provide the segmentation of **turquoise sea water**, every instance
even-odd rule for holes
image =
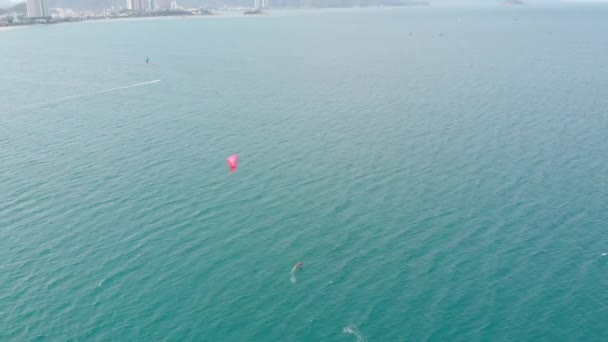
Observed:
[[[356,341],[356,336],[342,332],[349,325],[369,341],[600,341],[608,339],[608,255],[608,210],[608,6],[560,6],[551,7],[419,8],[274,12],[265,17],[187,18],[115,21],[30,27],[0,33],[0,341]],[[224,159],[234,152],[242,157],[238,173],[229,174]],[[298,260],[306,264],[292,285],[289,272]],[[129,88],[119,88],[155,80],[160,82]]]

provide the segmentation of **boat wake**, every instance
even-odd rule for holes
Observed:
[[[296,284],[295,283],[297,282],[297,277],[296,279],[295,272],[296,272],[298,268],[296,264],[291,270],[290,275],[291,284],[292,283]]]
[[[354,335],[356,337],[356,341],[359,342],[367,342],[367,340],[358,330],[355,325],[350,325],[343,328],[343,333]]]
[[[304,263],[302,262],[297,262],[293,267],[291,270],[290,275],[291,276],[290,278],[292,283],[296,283],[297,280],[295,276],[296,271],[300,268],[303,267]]]
[[[68,101],[74,99],[91,96],[104,94],[106,93],[118,91],[148,85],[160,82],[162,80],[155,80],[151,81],[139,83],[107,89],[95,92],[85,93],[81,94],[77,94],[59,98],[43,102],[26,105],[23,107],[38,107],[61,102]]]

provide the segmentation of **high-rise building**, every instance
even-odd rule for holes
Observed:
[[[27,0],[27,13],[28,17],[45,17],[50,16],[50,12],[46,0]]]
[[[134,10],[141,11],[148,10],[152,9],[152,1],[150,0],[127,0],[127,8],[130,10]]]
[[[255,0],[254,3],[254,7],[258,9],[261,9],[268,8],[268,0]]]
[[[156,0],[155,3],[158,7],[158,9],[163,10],[165,10],[170,9],[171,1],[172,0]]]

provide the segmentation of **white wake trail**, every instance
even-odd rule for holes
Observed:
[[[105,93],[114,91],[126,89],[138,87],[142,86],[157,83],[161,81],[159,80],[154,80],[152,81],[144,82],[131,85],[123,86],[109,89],[100,91],[95,93],[98,94]]]
[[[367,339],[360,333],[355,325],[350,325],[348,326],[343,328],[343,333],[351,334],[355,336],[357,342],[367,342]]]
[[[130,85],[112,88],[94,92],[81,94],[77,94],[59,98],[43,102],[36,103],[23,106],[24,107],[38,107],[70,100],[85,97],[97,95],[122,90],[143,86],[152,84],[160,82],[162,80],[154,80],[152,81],[144,82]]]
[[[298,269],[297,264],[292,268],[292,269],[290,273],[291,276],[290,279],[292,283],[296,283],[297,279],[296,278],[295,273],[297,270]]]

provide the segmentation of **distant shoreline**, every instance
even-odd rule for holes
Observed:
[[[102,21],[125,20],[129,19],[134,20],[170,18],[219,17],[224,16],[223,12],[242,12],[240,16],[245,17],[271,14],[257,10],[235,9],[222,9],[216,12],[207,11],[199,14],[173,13],[160,14],[156,12],[152,15],[139,15],[117,16],[107,16],[80,18],[48,19],[47,23],[41,20],[29,22],[23,22],[12,24],[0,24],[0,31],[3,31],[23,27],[42,25],[50,25],[72,23],[78,23],[92,21]],[[426,6],[430,4],[427,2],[411,2],[413,3],[403,5],[391,6],[386,5],[380,6],[337,7],[290,7],[267,9],[271,12],[275,10],[314,10],[341,9],[360,9],[383,8],[396,8]],[[231,17],[237,17],[236,15]]]
[[[12,25],[8,26],[0,26],[0,31],[6,31],[16,29],[23,27],[31,26],[33,25]]]
[[[43,25],[51,25],[71,23],[78,23],[92,21],[99,21],[122,20],[129,19],[136,20],[149,19],[172,18],[180,18],[203,17],[209,17],[218,16],[218,14],[212,13],[208,14],[185,14],[163,15],[135,16],[113,16],[99,17],[77,18],[68,18],[61,20],[51,20],[47,22],[33,22],[13,24],[0,25],[0,30],[21,27]]]

